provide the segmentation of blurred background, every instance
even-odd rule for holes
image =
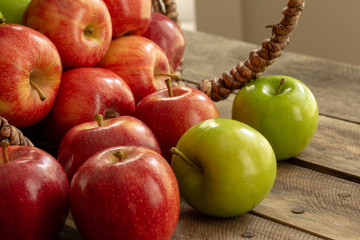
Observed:
[[[291,36],[290,40],[290,44],[285,50],[347,63],[355,65],[360,65],[360,46],[360,26],[356,24],[360,22],[360,0],[308,0],[297,27]],[[263,40],[271,36],[271,29],[265,29],[266,25],[278,23],[282,17],[282,10],[287,4],[287,0],[202,0],[176,0],[178,7],[179,17],[182,22],[182,29],[190,31],[198,31],[205,32],[260,45]]]

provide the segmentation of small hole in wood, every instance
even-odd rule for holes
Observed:
[[[298,214],[302,214],[306,211],[303,209],[298,207],[296,208],[295,208],[291,210],[293,212],[291,213]]]
[[[347,193],[338,193],[338,196],[344,198],[350,197],[351,195]]]
[[[244,232],[241,236],[245,238],[250,238],[254,237],[254,234],[250,232]]]

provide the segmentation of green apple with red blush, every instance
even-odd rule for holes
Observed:
[[[304,83],[290,76],[276,75],[272,76],[261,77],[246,85],[239,91],[233,102],[232,114],[232,118],[247,124],[256,129],[267,138],[274,150],[277,160],[284,160],[295,156],[302,152],[311,141],[316,131],[318,123],[318,106],[315,98],[310,89]]]

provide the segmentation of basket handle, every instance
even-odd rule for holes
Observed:
[[[14,126],[9,124],[9,122],[4,118],[0,116],[0,140],[7,139],[9,140],[10,145],[17,145],[30,146],[34,146],[32,142],[26,137],[23,134],[19,129]]]
[[[174,0],[152,0],[153,8],[155,12],[157,12],[161,13],[165,15],[171,19],[179,26],[181,26],[181,22],[178,17],[177,6],[177,5]]]
[[[198,86],[198,88],[209,96],[214,101],[225,100],[232,92],[234,90],[242,88],[245,84],[261,76],[264,71],[280,57],[282,51],[289,43],[289,39],[290,35],[296,27],[301,14],[305,6],[305,0],[288,0],[287,6],[282,10],[283,17],[280,22],[281,23],[265,26],[268,28],[272,28],[272,34],[271,38],[266,39],[262,42],[262,46],[258,49],[252,50],[249,55],[248,59],[241,61],[232,69],[223,73],[221,77],[215,77],[212,79],[204,79]],[[177,6],[174,0],[152,0],[154,10],[163,14],[169,17],[180,26],[181,22],[178,18]],[[182,65],[181,67],[179,72],[182,72]]]
[[[281,54],[281,52],[289,43],[289,39],[290,35],[296,27],[302,11],[305,6],[305,0],[289,0],[286,7],[282,10],[283,17],[280,22],[281,23],[265,26],[268,28],[272,28],[272,34],[271,38],[265,39],[262,43],[262,47],[251,51],[248,58],[244,61],[240,61],[232,70],[224,72],[221,77],[217,77],[210,79],[203,80],[198,86],[198,88],[209,96],[214,101],[225,100],[233,90],[242,88],[247,83],[259,77],[266,69],[269,66],[276,61]]]

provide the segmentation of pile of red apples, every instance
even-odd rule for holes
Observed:
[[[201,121],[219,117],[219,113],[211,99],[197,89],[186,86],[172,86],[168,79],[173,77],[183,57],[185,42],[181,29],[169,18],[152,10],[152,0],[32,0],[24,13],[23,24],[0,24],[0,115],[19,128],[36,126],[56,148],[56,154],[51,154],[35,146],[9,146],[5,140],[1,142],[0,167],[0,194],[7,197],[0,202],[0,239],[45,240],[56,239],[62,228],[70,210],[77,228],[84,239],[169,239],[173,234],[178,223],[180,204],[179,188],[176,178],[169,164],[171,160],[170,148],[174,146],[185,131]]]

